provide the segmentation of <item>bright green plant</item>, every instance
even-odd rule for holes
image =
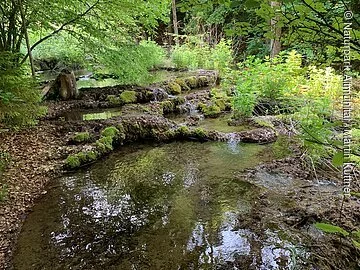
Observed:
[[[213,48],[206,43],[195,37],[188,37],[185,44],[175,47],[171,54],[171,58],[176,67],[181,68],[185,68],[194,69],[201,68],[217,70],[222,73],[231,66],[233,61],[232,50],[228,41],[222,40],[216,45]]]
[[[344,229],[338,226],[327,223],[315,223],[314,226],[318,229],[324,232],[334,234],[338,234],[349,239],[353,244],[356,248],[360,249],[360,230],[354,231],[350,233]]]
[[[239,65],[239,71],[234,74],[234,72],[230,73],[232,77],[236,76],[236,78],[227,78],[227,80],[236,84],[236,89],[234,101],[234,106],[235,114],[239,117],[246,117],[251,116],[256,105],[260,100],[271,101],[276,101],[280,103],[286,103],[286,106],[289,106],[289,100],[285,99],[286,93],[294,91],[305,78],[301,75],[305,72],[301,67],[301,56],[294,51],[293,51],[285,55],[280,55],[274,59],[266,58],[265,61],[251,57]]]
[[[27,77],[24,69],[14,66],[17,56],[10,53],[0,53],[0,126],[2,125],[8,127],[18,128],[30,125],[34,125],[37,121],[37,118],[45,114],[45,108],[40,106],[41,95],[33,79]]]

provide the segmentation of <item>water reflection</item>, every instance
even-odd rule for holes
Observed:
[[[237,229],[239,212],[249,211],[258,192],[257,188],[251,184],[234,179],[233,174],[242,169],[256,165],[259,161],[259,155],[267,150],[266,146],[242,145],[239,152],[229,151],[226,143],[190,143],[174,143],[155,147],[145,146],[128,147],[86,170],[58,180],[60,187],[51,189],[47,195],[35,208],[33,213],[29,216],[19,240],[17,253],[14,260],[16,269],[208,269],[243,269],[243,258],[251,258],[254,269],[279,269],[278,258],[283,256],[286,264],[290,263],[290,254],[280,246],[285,243],[274,236],[268,237],[263,241],[250,229]],[[280,247],[274,252],[274,246]]]

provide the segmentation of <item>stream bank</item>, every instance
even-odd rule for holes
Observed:
[[[255,122],[235,126],[223,125],[227,120],[226,104],[213,115],[206,117],[197,104],[206,103],[212,107],[211,89],[216,81],[216,74],[201,71],[198,76],[192,74],[191,78],[206,77],[193,84],[194,88],[189,87],[191,80],[181,87],[181,82],[170,81],[148,87],[118,86],[84,90],[82,97],[78,101],[46,102],[49,109],[48,115],[35,127],[18,133],[1,133],[2,150],[9,152],[13,159],[9,168],[3,176],[8,192],[7,200],[0,203],[0,231],[2,236],[0,260],[5,269],[12,269],[13,265],[11,261],[17,238],[22,226],[33,206],[51,190],[45,188],[54,178],[61,177],[68,168],[65,161],[69,156],[97,151],[95,158],[81,160],[79,166],[83,167],[99,159],[106,161],[106,156],[114,150],[123,148],[136,142],[153,141],[170,143],[175,141],[226,142],[235,147],[240,141],[264,144],[276,141],[279,135],[289,135],[285,124],[275,119],[269,127]],[[239,166],[234,178],[261,189],[258,194],[251,199],[251,211],[244,213],[237,213],[237,220],[231,230],[245,230],[251,227],[254,234],[261,236],[268,225],[274,219],[290,230],[293,237],[304,238],[309,252],[313,257],[306,259],[308,265],[301,269],[318,269],[312,267],[320,265],[321,269],[335,269],[331,265],[344,269],[356,269],[354,263],[359,258],[351,243],[323,234],[312,227],[312,223],[326,219],[339,221],[341,183],[338,176],[319,175],[320,181],[316,180],[311,171],[305,171],[295,146],[289,157],[273,161],[274,157],[264,161],[264,165],[247,166],[251,170],[242,171]],[[357,201],[346,202],[344,213],[346,217],[339,222],[350,230],[360,223]],[[111,145],[104,153],[95,143],[101,139],[104,129],[115,127],[120,131],[111,141]],[[89,132],[89,140],[77,143],[73,141],[74,136],[81,132]],[[250,270],[252,257],[243,257],[237,261],[237,265],[248,265]],[[335,261],[330,254],[339,254],[343,260]],[[342,252],[336,251],[340,245],[344,247]],[[217,122],[219,116],[226,120]],[[166,89],[171,84],[173,89]],[[262,158],[267,153],[261,153]],[[272,205],[276,201],[281,203]],[[102,94],[97,94],[100,89]]]

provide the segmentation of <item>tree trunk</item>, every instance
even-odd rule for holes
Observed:
[[[45,86],[42,90],[42,92],[43,98],[48,99],[57,99],[59,98],[63,100],[67,100],[74,99],[78,97],[79,93],[76,82],[76,78],[74,72],[70,71],[66,69],[63,69],[59,75],[57,77],[55,81],[51,82]]]
[[[270,23],[273,34],[273,39],[271,39],[270,44],[270,57],[273,58],[277,55],[278,55],[281,50],[281,44],[280,40],[281,36],[281,28],[277,26],[277,24],[280,18],[279,15],[277,15],[273,18],[272,18]],[[279,7],[280,7],[280,3],[275,1],[271,1],[271,8],[272,6],[275,10],[276,9]]]
[[[176,8],[176,0],[172,0],[172,9],[173,25],[175,37],[175,41],[176,45],[179,45],[179,41],[178,36],[179,33],[178,28],[178,24]]]
[[[25,38],[27,48],[27,52],[28,52],[32,76],[35,77],[35,71],[33,58],[31,48],[28,34],[27,29],[27,25],[23,8],[21,0],[18,0],[20,11],[22,23],[23,31]]]

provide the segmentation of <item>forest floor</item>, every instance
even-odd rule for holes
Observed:
[[[46,118],[40,121],[37,126],[17,132],[0,132],[1,150],[10,154],[11,162],[3,175],[1,184],[6,187],[7,193],[6,200],[0,202],[0,269],[12,269],[11,260],[16,243],[16,239],[27,216],[38,199],[46,193],[46,186],[50,181],[64,172],[64,161],[68,154],[77,152],[85,147],[81,145],[69,145],[69,139],[75,132],[90,130],[98,135],[101,129],[117,121],[132,123],[136,122],[141,123],[153,132],[155,126],[164,133],[168,126],[177,126],[177,124],[164,118],[162,111],[159,115],[157,103],[143,101],[135,108],[140,109],[135,115],[124,115],[109,119],[90,121],[76,121],[70,122],[63,118],[62,114],[71,108],[107,107],[106,96],[101,102],[101,97],[90,95],[94,92],[88,91],[90,98],[76,101],[48,103],[49,112]],[[244,173],[248,175],[249,181],[267,187],[266,191],[258,199],[256,209],[248,216],[243,218],[244,222],[243,226],[261,227],[258,216],[268,213],[269,218],[277,217],[292,228],[301,230],[310,224],[324,220],[331,221],[350,231],[360,224],[360,214],[359,201],[354,198],[343,203],[338,191],[342,185],[339,175],[318,174],[316,181],[312,170],[306,169],[299,152],[294,145],[295,150],[292,156],[261,165]],[[324,265],[323,269],[346,269],[360,258],[359,254],[348,241],[330,236],[320,242],[309,239],[312,254],[316,254],[315,265]],[[286,184],[258,182],[263,174],[279,173],[301,180],[293,184]],[[269,202],[271,197],[280,193],[286,196],[290,203],[288,209],[275,209]],[[210,97],[205,98],[200,94],[192,100],[205,101]],[[255,132],[250,134],[242,132],[242,136],[255,136],[254,140],[258,138]],[[222,140],[221,134],[214,133],[213,138]],[[324,180],[330,177],[335,187]],[[275,127],[280,133],[285,131],[280,126]],[[358,183],[354,183],[354,188],[359,190]],[[273,141],[270,135],[264,140]],[[159,132],[157,140],[163,140]],[[128,107],[135,109],[134,104]],[[116,90],[110,89],[110,94]],[[144,127],[138,127],[143,131]]]

